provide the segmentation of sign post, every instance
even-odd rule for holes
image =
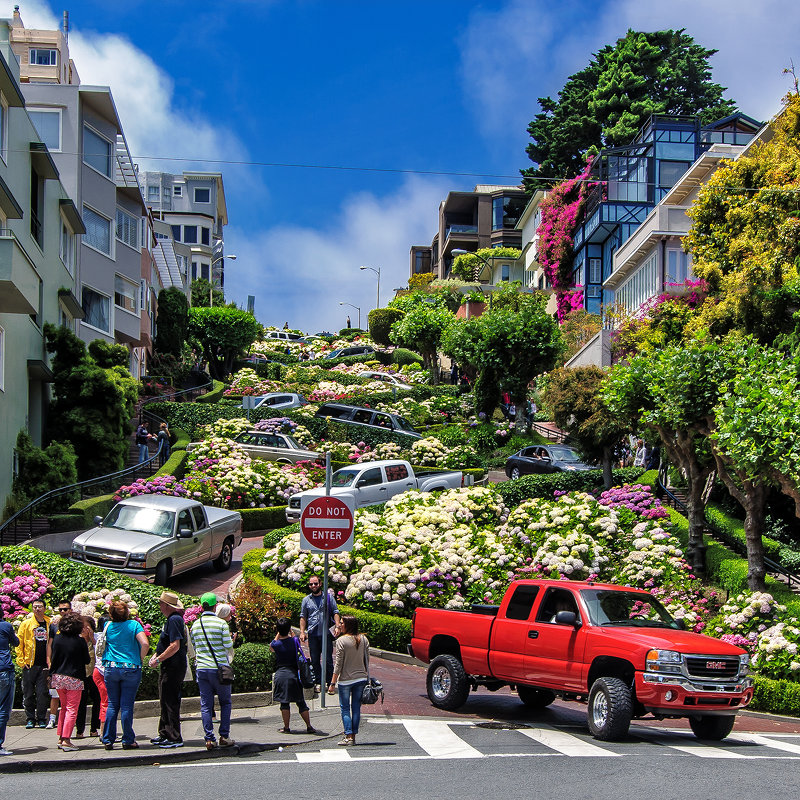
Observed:
[[[352,550],[355,506],[354,498],[350,497],[341,498],[330,495],[330,453],[326,453],[326,495],[319,497],[303,497],[301,509],[301,550],[324,553],[323,588],[323,609],[322,648],[320,686],[321,692],[321,707],[325,708],[326,693],[327,649],[330,622],[329,613],[328,582],[329,554]]]

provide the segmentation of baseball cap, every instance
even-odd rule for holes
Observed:
[[[216,606],[217,602],[217,598],[215,593],[211,592],[207,592],[201,596],[200,601],[202,606]]]

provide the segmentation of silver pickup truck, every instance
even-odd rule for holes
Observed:
[[[148,495],[124,499],[114,506],[105,518],[95,517],[96,527],[74,537],[71,550],[71,560],[112,570],[147,577],[164,586],[169,578],[212,560],[216,571],[224,571],[230,568],[234,549],[242,541],[242,518],[238,512],[203,505],[191,499],[162,495]]]
[[[473,484],[474,478],[459,471],[431,470],[417,476],[409,462],[400,460],[384,460],[353,465],[339,469],[332,475],[331,494],[339,497],[350,496],[354,498],[356,508],[382,503],[403,492],[414,490],[425,492],[432,492],[458,488]],[[290,497],[286,512],[286,519],[290,523],[299,521],[301,516],[302,498],[307,497],[315,498],[326,495],[323,487],[300,492]]]

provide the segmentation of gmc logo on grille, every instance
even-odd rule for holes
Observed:
[[[713,670],[722,670],[726,668],[726,663],[719,661],[706,661],[706,669]]]

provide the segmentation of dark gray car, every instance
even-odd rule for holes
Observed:
[[[584,471],[598,468],[582,462],[576,452],[567,445],[556,444],[552,445],[537,445],[524,448],[508,458],[505,465],[506,475],[510,478],[515,479],[528,474],[547,474],[565,471]]]

